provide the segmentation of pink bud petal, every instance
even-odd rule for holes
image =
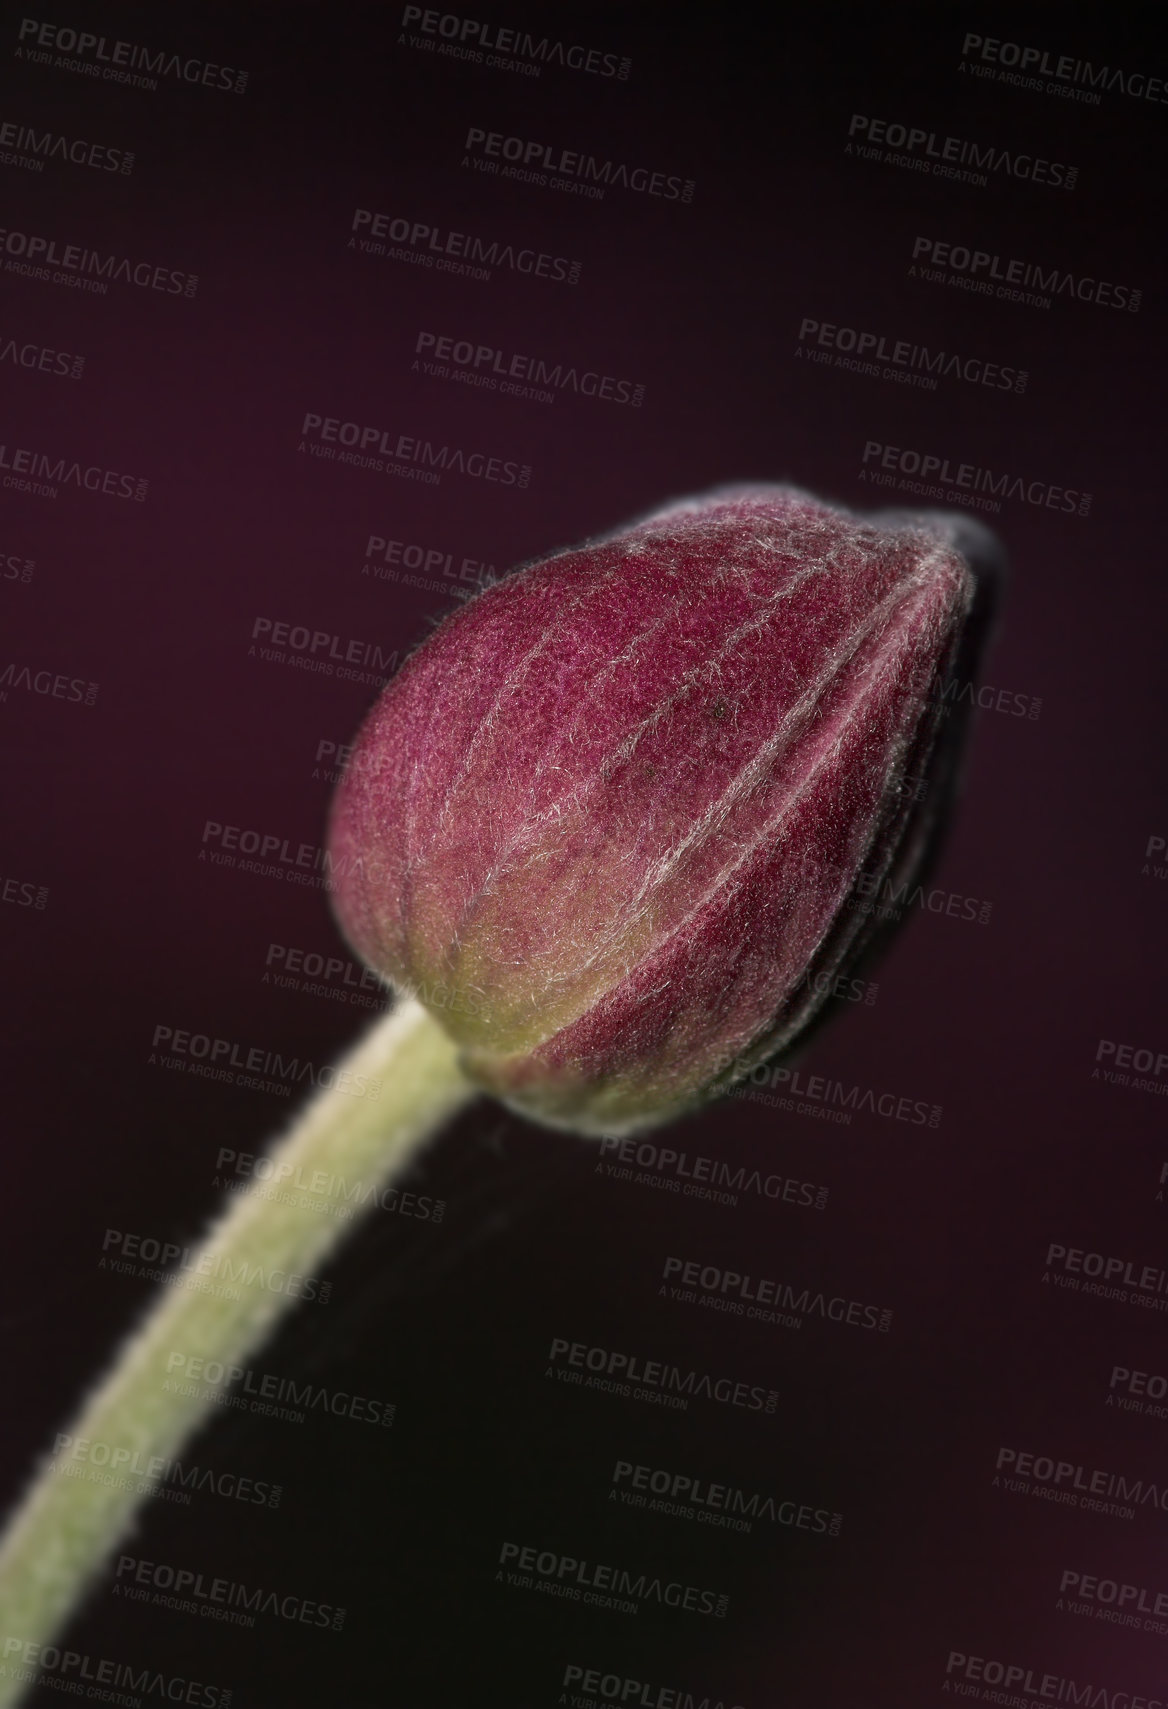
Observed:
[[[942,526],[870,524],[791,488],[728,489],[673,505],[617,533],[527,566],[456,611],[411,657],[366,720],[334,803],[330,843],[342,874],[335,905],[346,936],[371,966],[430,1001],[464,1050],[465,1067],[505,1101],[541,1120],[587,1132],[629,1131],[668,1119],[725,1086],[792,1040],[822,1003],[819,993],[857,950],[864,916],[849,906],[858,887],[902,864],[913,807],[902,780],[921,774],[937,722],[929,687],[948,662],[972,596],[972,576]]]

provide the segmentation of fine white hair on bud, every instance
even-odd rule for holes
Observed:
[[[949,670],[975,586],[962,546],[973,538],[945,516],[860,518],[788,486],[748,486],[678,500],[622,529],[532,563],[477,596],[440,625],[406,663],[368,716],[334,800],[329,843],[341,876],[333,904],[355,950],[403,991],[445,993],[435,1012],[460,1046],[465,1070],[509,1105],[545,1123],[589,1134],[630,1132],[666,1121],[722,1091],[800,1036],[870,934],[858,888],[913,871],[931,815],[916,782],[927,774],[939,719],[936,683]]]

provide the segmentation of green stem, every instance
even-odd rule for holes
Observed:
[[[344,1177],[366,1206],[377,1202],[377,1193],[477,1091],[458,1066],[456,1047],[422,1005],[406,997],[377,1022],[341,1064],[330,1087],[317,1093],[268,1153],[277,1169],[234,1195],[184,1273],[171,1277],[67,1432],[73,1440],[101,1444],[102,1472],[89,1457],[71,1469],[88,1475],[63,1475],[60,1461],[46,1460],[0,1539],[0,1709],[10,1709],[26,1687],[17,1676],[31,1665],[4,1640],[43,1646],[59,1631],[132,1523],[138,1506],[160,1482],[160,1474],[118,1475],[117,1469],[170,1461],[195,1432],[230,1381],[198,1383],[195,1396],[181,1392],[192,1385],[168,1376],[168,1357],[176,1351],[229,1366],[242,1364],[262,1343],[296,1297],[291,1280],[272,1292],[273,1273],[311,1277],[353,1225],[357,1212],[342,1219],[329,1192],[290,1189],[287,1182]]]

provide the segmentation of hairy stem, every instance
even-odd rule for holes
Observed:
[[[401,999],[339,1064],[330,1087],[318,1092],[269,1151],[273,1168],[234,1195],[183,1272],[170,1277],[68,1429],[69,1438],[101,1445],[102,1469],[90,1458],[63,1471],[64,1461],[46,1458],[0,1539],[0,1709],[16,1703],[35,1671],[35,1650],[60,1630],[133,1522],[137,1509],[159,1483],[169,1462],[202,1423],[231,1378],[191,1386],[168,1375],[168,1358],[176,1351],[230,1368],[257,1350],[355,1222],[360,1209],[338,1201],[311,1186],[312,1179],[343,1177],[364,1206],[477,1091],[458,1066],[456,1048],[436,1021],[414,999]]]

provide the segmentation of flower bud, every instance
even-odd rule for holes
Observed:
[[[528,565],[460,607],[412,654],[368,716],[334,800],[329,841],[339,874],[334,904],[347,939],[368,964],[431,1007],[461,1047],[465,1071],[514,1109],[548,1124],[593,1134],[625,1133],[666,1121],[716,1095],[795,1040],[870,934],[863,898],[917,868],[931,817],[921,791],[938,722],[937,680],[949,667],[973,594],[973,578],[943,519],[865,521],[789,487],[730,488],[673,504],[622,530]]]

